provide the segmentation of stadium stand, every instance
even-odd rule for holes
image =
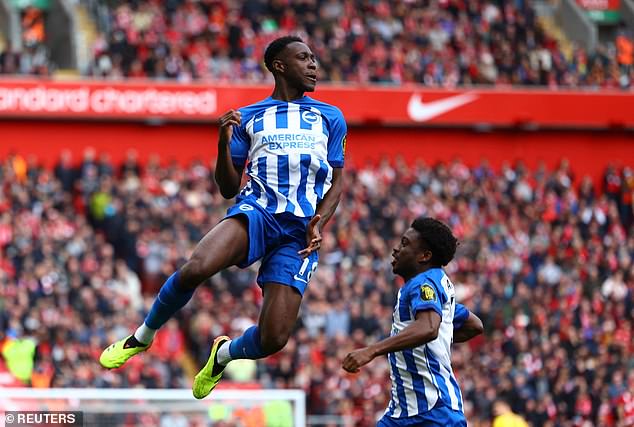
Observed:
[[[88,7],[102,31],[86,38],[93,41],[90,54],[93,58],[84,72],[90,76],[114,79],[125,77],[171,79],[185,82],[195,80],[261,82],[270,78],[260,59],[267,43],[282,34],[292,32],[305,35],[320,60],[322,81],[397,84],[417,82],[434,87],[450,87],[472,84],[607,88],[629,87],[634,72],[631,34],[624,30],[590,53],[576,44],[563,44],[538,21],[532,1],[505,2],[464,0],[410,2],[320,1],[285,2],[231,1],[141,1],[112,2],[110,9]],[[5,50],[0,58],[0,73],[47,74],[51,67],[46,63],[48,51],[27,46],[21,53]],[[81,8],[80,21],[86,22],[85,9]]]
[[[50,68],[50,61],[48,48],[45,45],[46,33],[44,12],[38,8],[29,6],[23,9],[21,13],[20,21],[21,39],[21,49],[12,49],[11,44],[4,40],[0,45],[0,74],[31,75],[48,76],[52,70]]]
[[[155,1],[125,2],[111,11],[109,34],[104,34],[95,46],[92,75],[167,78],[187,81],[198,79],[261,81],[269,77],[260,60],[263,49],[269,41],[283,33],[294,32],[306,34],[320,61],[323,79],[335,82],[392,83],[422,82],[429,86],[450,87],[475,84],[616,87],[629,84],[631,70],[618,65],[631,60],[631,50],[618,56],[613,44],[599,47],[592,55],[577,47],[565,53],[557,41],[543,30],[531,2],[456,1],[434,2],[375,2],[347,1],[301,2],[293,6],[280,2],[165,2],[163,7]],[[631,39],[624,35],[617,45],[622,46]]]
[[[493,400],[502,396],[533,425],[583,425],[584,421],[607,427],[623,425],[632,405],[634,350],[632,327],[634,320],[634,218],[633,214],[634,176],[630,168],[607,167],[602,184],[576,175],[565,160],[556,170],[527,170],[521,163],[494,171],[485,163],[471,169],[459,161],[429,166],[420,161],[413,165],[396,159],[350,171],[342,204],[324,236],[321,265],[313,279],[295,332],[284,351],[257,364],[251,362],[227,373],[233,387],[303,388],[307,392],[308,413],[353,417],[357,426],[371,425],[388,400],[389,375],[386,362],[379,360],[355,377],[346,376],[339,366],[348,349],[387,334],[394,301],[395,282],[386,257],[394,241],[415,215],[428,214],[450,223],[461,242],[458,257],[448,268],[457,285],[458,299],[483,318],[487,337],[454,347],[454,366],[464,394],[466,416],[476,426],[489,424]],[[206,360],[210,338],[223,333],[234,335],[256,320],[261,293],[254,282],[256,270],[229,270],[211,279],[158,337],[153,349],[121,370],[104,372],[95,361],[104,345],[123,335],[141,321],[155,291],[167,274],[182,262],[203,233],[223,215],[227,205],[215,187],[209,165],[197,163],[184,167],[155,159],[140,165],[132,151],[122,166],[113,166],[107,154],[87,150],[78,163],[65,151],[54,169],[39,167],[37,159],[11,155],[0,166],[0,325],[2,361],[0,380],[6,385],[23,382],[34,387],[188,387],[193,366]]]

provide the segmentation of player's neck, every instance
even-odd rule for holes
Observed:
[[[408,274],[404,275],[402,275],[403,278],[405,282],[406,282],[424,272],[430,269],[434,268],[434,266],[428,264],[420,266]]]
[[[281,101],[288,102],[302,98],[304,95],[304,91],[289,86],[282,81],[280,82],[276,82],[271,98],[277,100]]]

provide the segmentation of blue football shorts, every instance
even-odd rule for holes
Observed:
[[[307,258],[302,258],[297,252],[307,247],[306,230],[310,219],[297,217],[289,213],[272,214],[253,201],[243,200],[230,208],[227,212],[225,219],[233,217],[242,216],[247,219],[248,226],[249,248],[246,260],[237,266],[244,268],[259,260],[262,260],[258,275],[257,282],[260,286],[269,283],[276,283],[293,287],[303,296],[310,279],[318,264],[318,252],[312,252]]]
[[[423,414],[416,415],[411,417],[395,418],[385,415],[377,422],[377,427],[467,427],[466,419],[461,411],[456,411],[443,404],[436,406],[431,410]]]

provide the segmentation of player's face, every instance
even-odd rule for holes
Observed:
[[[392,258],[393,256],[392,266],[394,274],[404,277],[408,277],[415,274],[420,264],[422,253],[428,250],[422,246],[419,234],[415,229],[409,228],[402,236],[398,246],[393,249]]]
[[[299,42],[292,42],[285,48],[281,59],[285,66],[282,75],[292,86],[303,92],[314,92],[317,81],[317,62],[314,54],[306,44]]]

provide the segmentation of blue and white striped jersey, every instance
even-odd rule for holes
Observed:
[[[303,218],[314,216],[317,206],[332,185],[333,168],[343,168],[347,127],[341,111],[333,106],[305,96],[290,103],[269,98],[241,109],[242,125],[234,128],[231,144],[232,161],[236,166],[245,167],[249,180],[238,197],[238,201],[249,197],[272,214],[287,212]]]
[[[442,268],[433,268],[422,273],[409,280],[399,291],[397,302],[393,316],[393,323],[391,335],[396,335],[413,322],[418,311],[435,310],[442,318],[437,339],[415,348],[388,354],[392,383],[391,400],[385,414],[393,418],[411,417],[430,411],[440,399],[447,407],[463,412],[462,396],[451,366],[451,345],[453,340],[454,320],[458,327],[468,318],[468,310],[462,306],[457,315],[460,319],[454,319],[454,313],[456,308],[454,287]]]

